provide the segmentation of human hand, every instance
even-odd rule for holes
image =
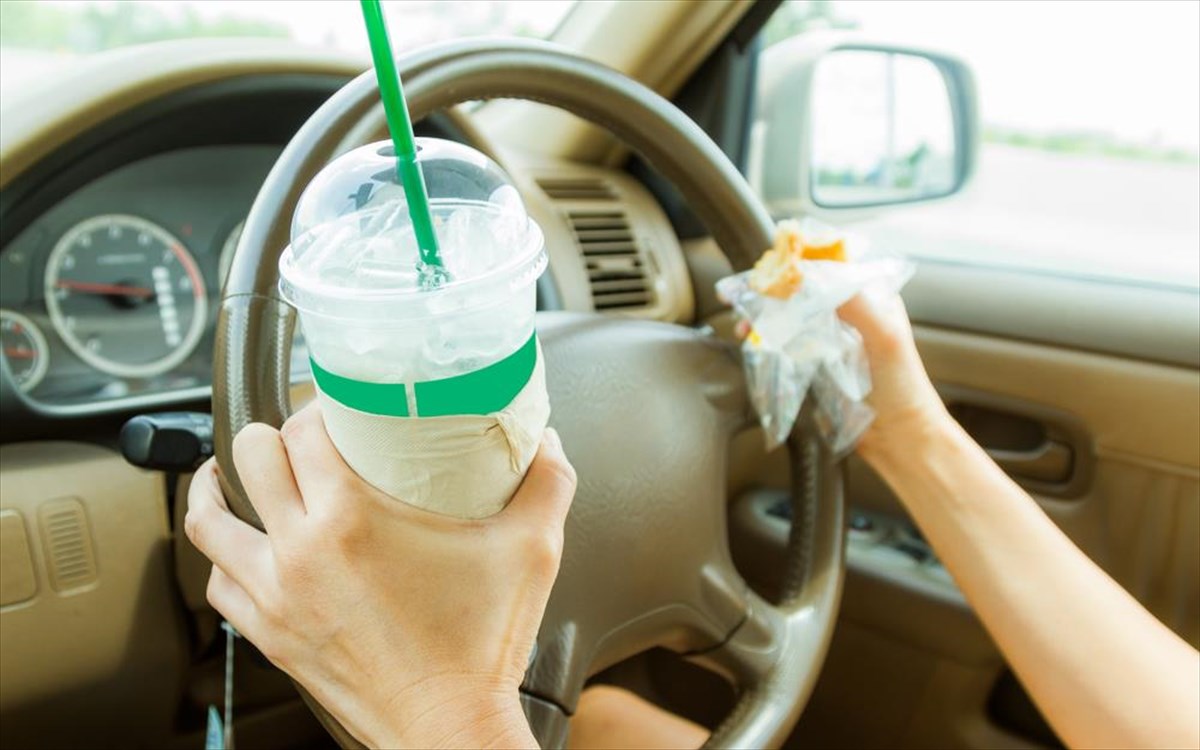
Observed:
[[[536,746],[520,707],[518,693],[560,559],[564,521],[574,493],[576,479],[556,434],[550,429],[516,496],[501,513],[482,520],[462,520],[421,510],[387,496],[365,483],[347,466],[328,438],[315,404],[292,416],[280,431],[258,423],[247,426],[235,437],[233,454],[240,478],[269,533],[265,534],[231,515],[219,486],[217,465],[211,459],[195,473],[184,527],[190,539],[214,564],[208,587],[208,601],[273,662],[299,682],[357,738],[371,746],[402,747],[491,746]]]
[[[950,418],[921,361],[915,342],[911,325],[899,295],[878,299],[859,294],[838,309],[839,317],[857,329],[862,338],[870,369],[872,389],[867,401],[876,413],[874,421],[859,441],[858,453],[878,470],[883,462],[904,458],[915,449],[920,439],[939,430]]]

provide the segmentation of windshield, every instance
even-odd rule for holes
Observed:
[[[87,58],[110,49],[171,39],[237,37],[282,39],[367,56],[367,40],[358,4],[347,0],[113,0],[1,0],[0,5],[0,90],[5,100],[56,70],[85,63]],[[477,0],[384,0],[383,5],[394,47],[398,52],[449,38],[483,35],[543,37],[550,36],[575,0],[520,0],[504,2]]]

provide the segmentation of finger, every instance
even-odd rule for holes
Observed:
[[[261,633],[258,609],[249,594],[231,577],[219,567],[214,565],[211,571],[206,593],[209,604],[242,635],[252,641],[257,642],[257,638]]]
[[[854,327],[861,334],[869,359],[882,361],[888,360],[912,344],[912,332],[901,297],[895,294],[882,298],[859,294],[839,308],[838,313],[842,320]]]
[[[749,335],[751,328],[749,321],[745,320],[738,320],[735,325],[734,331],[737,338],[742,339],[746,338]]]
[[[889,328],[886,319],[874,303],[860,293],[841,306],[838,310],[838,314],[841,319],[855,328],[861,335],[865,345],[869,350],[878,342],[889,335]]]
[[[301,493],[308,504],[333,501],[345,487],[359,483],[366,485],[345,462],[328,435],[318,404],[312,403],[290,417],[282,428],[281,434],[292,462],[295,479]]]
[[[233,575],[243,588],[264,574],[266,558],[270,551],[266,535],[232,515],[225,504],[217,479],[215,461],[210,459],[194,475],[188,494],[188,509],[184,523],[184,531],[195,547],[216,565]]]
[[[284,532],[291,521],[305,512],[305,507],[294,477],[288,451],[279,432],[266,424],[252,423],[244,427],[235,437],[233,443],[234,463],[243,487],[269,534]]]
[[[576,473],[566,457],[559,435],[554,429],[547,428],[542,443],[523,481],[510,503],[500,515],[507,522],[522,524],[547,525],[557,529],[562,527],[574,496],[577,482]]]
[[[838,308],[838,314],[841,319],[855,327],[866,338],[871,331],[878,329],[879,325],[878,315],[869,302],[862,294],[855,296]]]

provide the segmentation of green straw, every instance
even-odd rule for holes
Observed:
[[[397,172],[407,199],[408,211],[413,224],[422,263],[441,270],[443,265],[433,224],[426,187],[420,166],[417,161],[417,152],[412,124],[400,80],[392,53],[388,33],[379,0],[360,0],[369,39],[378,84],[398,162]]]

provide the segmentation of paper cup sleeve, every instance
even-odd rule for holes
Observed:
[[[537,365],[525,386],[505,409],[491,414],[414,418],[375,415],[349,408],[316,389],[328,434],[349,466],[367,482],[393,497],[426,510],[463,518],[484,518],[502,510],[515,493],[538,450],[550,413],[542,354],[539,347]]]

